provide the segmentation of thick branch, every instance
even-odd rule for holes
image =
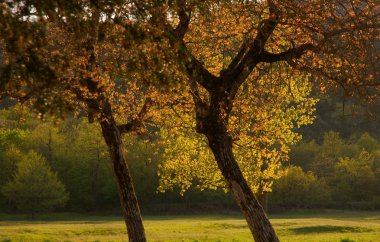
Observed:
[[[183,63],[187,74],[189,78],[194,80],[207,90],[210,90],[214,88],[216,83],[217,83],[218,78],[214,75],[209,72],[205,67],[203,63],[202,63],[194,56],[192,54],[187,48],[186,44],[181,40],[180,39],[178,50],[178,56]]]
[[[185,0],[178,0],[178,8],[177,12],[179,19],[179,23],[176,28],[175,31],[179,39],[183,39],[188,29],[191,17],[191,12],[189,11],[187,12],[186,4]]]
[[[134,126],[135,126],[132,120],[131,122],[129,122],[126,124],[118,125],[117,127],[119,131],[121,134],[126,133],[132,132]]]
[[[190,10],[186,8],[185,1],[183,0],[178,0],[178,15],[180,21],[178,25],[175,29],[168,23],[167,19],[161,19],[160,27],[163,28],[171,46],[173,47],[177,55],[178,60],[182,63],[184,70],[189,78],[196,81],[202,86],[208,90],[212,89],[217,79],[217,77],[209,72],[205,67],[203,63],[198,60],[191,52],[187,47],[183,39],[188,29],[189,24],[191,16],[189,15]]]
[[[279,12],[274,3],[268,0],[269,13],[269,17],[258,24],[258,31],[254,39],[249,39],[245,40],[240,49],[238,53],[227,68],[221,72],[221,77],[226,85],[231,88],[231,96],[234,96],[238,88],[246,79],[255,67],[260,61],[260,56],[264,51],[264,47],[268,39],[275,29],[279,21]]]
[[[276,7],[274,3],[272,1],[268,0],[269,11],[270,17],[269,15],[268,19],[262,21],[259,25],[258,33],[257,33],[256,37],[253,42],[253,48],[263,52],[264,48],[264,47],[268,39],[275,29],[278,23],[279,19],[279,11]]]
[[[260,61],[270,63],[288,60],[296,58],[300,58],[306,51],[311,50],[316,50],[316,46],[315,46],[311,44],[303,44],[298,47],[287,49],[289,50],[279,53],[272,53],[265,51],[259,56]]]

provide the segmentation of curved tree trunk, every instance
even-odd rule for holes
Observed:
[[[279,242],[277,236],[264,210],[254,195],[243,175],[234,156],[232,148],[233,143],[232,138],[229,134],[227,128],[229,115],[232,109],[232,99],[228,91],[222,87],[214,89],[210,91],[210,103],[206,104],[196,93],[197,89],[193,88],[193,96],[195,104],[197,132],[205,135],[208,140],[208,144],[212,151],[218,166],[230,189],[246,220],[252,234],[256,242]]]
[[[108,147],[109,153],[114,175],[116,179],[117,187],[124,218],[126,224],[129,241],[136,242],[145,242],[146,238],[139,207],[132,180],[123,152],[123,148],[121,134],[116,122],[114,116],[110,103],[106,95],[107,91],[103,90],[103,88],[98,86],[98,82],[93,80],[90,74],[90,76],[81,80],[89,92],[95,96],[90,98],[78,91],[75,92],[80,100],[84,100],[87,106],[87,111],[89,122],[94,122],[96,117],[101,126],[103,137]],[[89,58],[86,67],[87,73],[92,73],[97,66],[95,46],[98,41],[99,28],[101,20],[100,10],[95,7],[90,9],[91,13],[91,20],[94,24],[92,25],[94,34],[89,36],[86,43],[83,47],[88,51]]]
[[[128,233],[129,241],[138,242],[145,242],[146,238],[141,216],[140,210],[133,185],[131,176],[126,162],[124,157],[121,136],[113,116],[112,111],[109,105],[104,105],[101,115],[100,122],[103,136],[109,149],[109,152],[112,164],[113,171],[115,176],[121,205]]]
[[[209,144],[217,162],[218,166],[227,182],[230,189],[246,220],[256,242],[274,242],[279,241],[272,226],[269,221],[263,209],[249,187],[236,161],[232,151],[232,141],[229,136],[221,134],[208,134],[207,136]]]

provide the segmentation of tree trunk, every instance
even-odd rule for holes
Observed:
[[[216,159],[218,166],[227,182],[230,190],[232,191],[235,199],[244,215],[253,236],[256,242],[275,242],[279,241],[273,228],[263,209],[249,187],[237,163],[232,151],[232,140],[227,133],[211,133],[212,131],[206,134],[210,147]]]
[[[124,157],[121,136],[112,114],[111,108],[107,105],[103,110],[102,116],[100,120],[103,136],[109,149],[109,152],[116,181],[121,205],[128,233],[129,241],[136,242],[145,242],[146,238],[141,216],[140,210],[135,193],[130,173]]]
[[[211,149],[216,160],[217,164],[245,218],[252,234],[256,242],[279,242],[277,236],[262,207],[254,195],[251,189],[247,183],[235,159],[232,148],[232,138],[229,134],[227,128],[229,115],[232,109],[232,104],[233,96],[229,95],[229,90],[222,87],[214,89],[210,92],[210,104],[206,104],[197,94],[196,89],[192,89],[195,94],[193,96],[196,108],[196,126],[197,132],[206,135],[208,140],[208,144]]]
[[[141,216],[140,210],[128,166],[124,158],[121,134],[117,126],[110,103],[106,95],[107,91],[98,86],[98,82],[93,80],[91,76],[83,80],[90,94],[95,94],[96,98],[84,98],[87,106],[87,112],[90,123],[97,117],[101,126],[103,137],[108,147],[113,170],[116,180],[119,197],[127,229],[129,241],[136,242],[145,242],[146,238]],[[88,38],[85,48],[89,53],[88,63],[86,66],[86,70],[92,73],[97,65],[96,58],[95,46],[98,40],[99,26],[101,16],[98,8],[91,8],[92,14],[91,19],[94,24],[93,35]],[[79,93],[79,98],[83,98]]]

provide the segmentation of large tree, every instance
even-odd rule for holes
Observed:
[[[127,163],[124,155],[121,134],[128,132],[142,132],[145,128],[143,121],[148,118],[147,112],[157,96],[157,90],[149,86],[157,80],[165,84],[166,66],[158,66],[159,60],[153,52],[160,52],[151,39],[138,29],[137,23],[145,24],[138,21],[138,9],[128,1],[20,1],[0,2],[0,98],[12,98],[22,102],[30,102],[42,117],[47,113],[62,117],[71,110],[79,116],[87,115],[90,122],[98,122],[108,149],[130,241],[146,241],[139,207]],[[134,72],[142,69],[147,65],[157,67],[161,75],[151,76],[146,72]]]
[[[187,79],[195,106],[197,132],[205,135],[218,166],[248,223],[250,229],[256,241],[279,241],[274,230],[243,175],[233,152],[233,137],[229,131],[230,118],[238,92],[247,81],[256,81],[252,76],[274,71],[273,77],[286,82],[288,75],[298,75],[304,72],[311,73],[320,90],[324,93],[328,87],[342,86],[348,95],[358,94],[371,103],[378,102],[378,87],[379,55],[375,45],[379,37],[379,8],[377,0],[363,1],[346,0],[332,1],[315,0],[301,1],[204,1],[203,8],[195,8],[195,1],[177,0],[173,8],[168,2],[152,6],[143,1],[138,6],[156,18],[156,25],[168,40]],[[227,39],[232,44],[225,48]]]

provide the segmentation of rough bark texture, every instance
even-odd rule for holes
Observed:
[[[119,196],[125,222],[126,223],[129,241],[136,242],[142,242],[146,241],[146,238],[141,216],[140,210],[133,185],[132,179],[126,162],[124,157],[121,136],[120,132],[113,117],[111,108],[106,104],[102,109],[100,120],[103,136],[109,149],[110,156],[113,170],[116,180]]]
[[[232,191],[235,199],[244,215],[246,220],[256,242],[270,242],[279,241],[272,226],[269,221],[263,209],[249,187],[240,170],[232,152],[232,142],[230,137],[216,135],[214,136],[208,136],[211,148],[217,162],[218,166],[227,182],[230,190]]]
[[[228,133],[227,129],[228,117],[230,111],[232,107],[228,93],[220,89],[211,93],[211,103],[208,105],[196,99],[197,131],[206,135],[211,149],[217,162],[219,168],[227,182],[229,187],[233,194],[236,201],[244,215],[253,236],[256,242],[275,242],[279,241],[274,230],[267,217],[264,210],[252,192],[243,175],[233,154],[232,147],[232,139]]]
[[[145,242],[146,240],[145,232],[142,221],[141,214],[136,195],[134,189],[132,179],[123,152],[123,148],[120,129],[117,126],[109,100],[105,95],[105,91],[100,88],[97,82],[93,81],[91,77],[89,77],[83,81],[83,82],[90,93],[94,95],[97,98],[90,98],[84,97],[79,93],[77,93],[78,97],[86,102],[88,118],[90,123],[93,122],[97,118],[101,126],[103,137],[108,147],[114,175],[115,175],[119,197],[126,225],[129,241],[136,242]],[[86,70],[90,71],[96,64],[96,58],[94,44],[96,42],[94,39],[90,39],[88,45],[88,51],[90,52],[89,63]]]

